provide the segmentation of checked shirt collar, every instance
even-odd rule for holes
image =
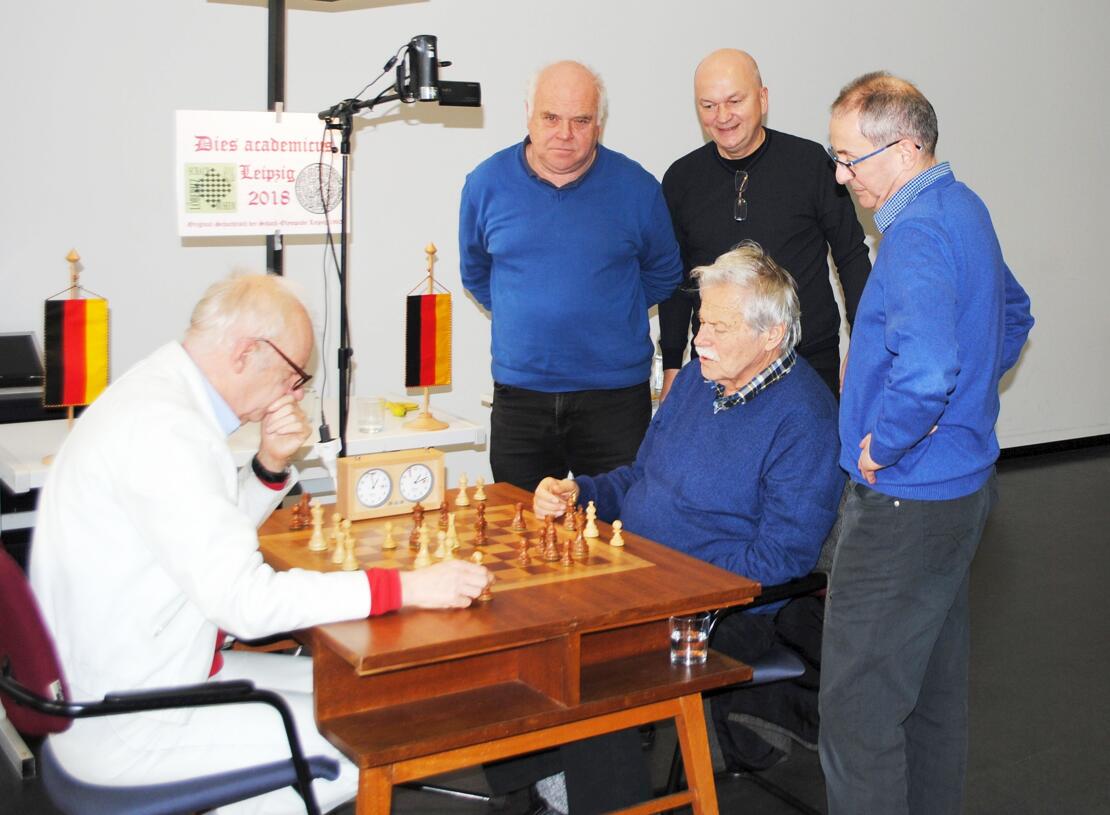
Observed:
[[[745,404],[771,385],[786,376],[793,368],[797,359],[796,351],[792,349],[773,361],[749,382],[735,393],[725,396],[723,385],[713,382],[708,382],[714,389],[716,395],[713,404],[713,414],[732,408],[738,404]]]
[[[923,190],[945,175],[953,175],[948,161],[938,164],[920,173],[908,182],[876,212],[874,218],[875,224],[881,233],[885,232],[904,208],[910,204]]]

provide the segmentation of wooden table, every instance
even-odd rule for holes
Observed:
[[[493,601],[454,611],[406,610],[370,620],[322,626],[305,633],[313,648],[316,718],[320,731],[360,768],[357,813],[389,814],[393,785],[662,719],[674,718],[690,789],[631,808],[626,813],[656,812],[688,804],[699,814],[718,811],[701,697],[703,691],[750,680],[750,668],[714,651],[702,667],[670,665],[668,616],[747,602],[759,593],[758,584],[625,531],[627,550],[653,564],[632,570],[495,592]],[[277,569],[297,565],[275,545],[268,548],[266,534],[286,531],[289,510],[276,513],[261,530],[262,552]],[[520,501],[531,506],[531,495],[510,485],[487,486],[489,506]],[[612,533],[608,525],[600,524],[603,540]],[[394,522],[407,530],[407,517]]]

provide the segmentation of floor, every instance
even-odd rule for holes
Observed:
[[[1104,607],[1110,568],[1110,447],[1101,447],[1000,462],[1000,501],[990,521],[972,572],[971,736],[966,803],[966,813],[1110,813],[1110,695],[1105,692],[1110,665],[1110,619]],[[766,775],[823,813],[823,780],[816,755],[800,748]],[[768,815],[794,811],[747,779],[727,778],[717,783],[721,811]],[[34,815],[55,813],[35,781],[21,782],[0,766],[0,814]],[[394,813],[490,813],[489,805],[401,789],[396,796]],[[662,783],[674,745],[673,729],[660,727],[651,754],[658,780]],[[481,775],[466,771],[451,778],[457,785],[482,790]]]

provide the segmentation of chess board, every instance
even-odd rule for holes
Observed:
[[[526,529],[523,533],[510,529],[515,510],[512,505],[488,506],[485,511],[487,543],[479,548],[475,546],[475,506],[448,508],[455,513],[455,525],[459,546],[452,555],[457,559],[470,559],[477,548],[483,553],[483,563],[497,578],[491,590],[496,592],[626,571],[655,565],[634,553],[635,544],[627,542],[623,548],[608,545],[608,529],[603,527],[602,538],[588,539],[589,557],[568,567],[557,562],[545,562],[542,557],[542,524],[528,508],[524,510]],[[355,522],[351,529],[360,570],[373,567],[411,569],[417,552],[408,542],[413,523],[410,515]],[[318,571],[341,571],[343,566],[332,562],[333,551],[315,552],[307,550],[312,528],[260,535],[269,562],[277,568],[299,568]],[[429,552],[435,553],[441,513],[436,510],[425,512],[424,523],[430,534]],[[518,563],[519,543],[522,533],[528,539],[531,564],[524,567]],[[555,521],[560,551],[568,538],[572,541],[576,534],[564,529],[561,518]],[[389,522],[392,526],[392,537],[398,546],[394,549],[381,549]],[[324,537],[331,543],[331,506],[325,513]],[[287,522],[289,509],[275,515],[275,520]]]

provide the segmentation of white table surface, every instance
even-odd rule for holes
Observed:
[[[23,493],[43,486],[49,467],[43,459],[57,452],[67,434],[67,420],[0,424],[0,480],[14,493]],[[358,432],[354,427],[355,400],[352,401],[348,423],[352,430],[347,437],[347,454],[351,455],[426,447],[440,447],[454,445],[480,445],[486,442],[486,428],[437,409],[433,398],[430,411],[437,418],[449,424],[445,430],[421,431],[405,428],[403,424],[419,414],[413,410],[404,418],[394,416],[386,411],[384,430],[371,434]],[[259,427],[256,422],[243,426],[228,439],[237,465],[245,464],[258,449]],[[295,462],[300,470],[320,466],[312,449],[319,435],[315,429]],[[329,400],[329,416],[334,434],[339,415],[333,401]],[[317,411],[305,410],[311,416]]]

